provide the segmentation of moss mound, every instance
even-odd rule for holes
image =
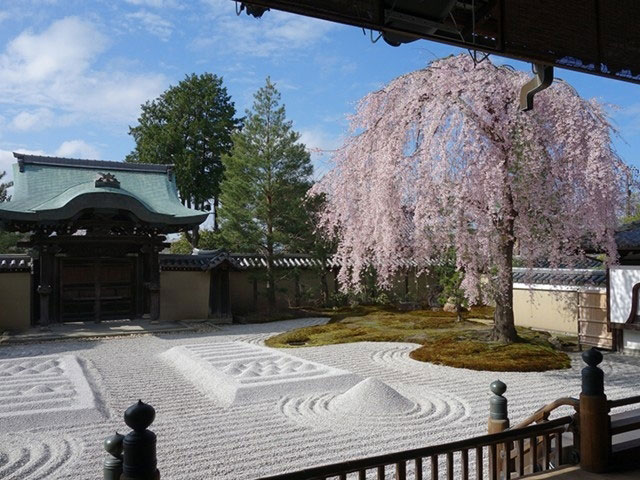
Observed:
[[[410,341],[418,343],[422,343],[437,336],[437,331],[442,330],[447,332],[451,329],[470,329],[483,328],[484,325],[469,321],[456,322],[455,314],[440,311],[436,312],[421,310],[402,312],[373,307],[360,307],[354,310],[340,312],[328,324],[300,328],[271,337],[264,342],[270,347],[281,348],[304,346],[316,346],[364,341],[381,342]]]
[[[524,341],[508,344],[495,343],[451,336],[430,342],[411,352],[410,357],[416,360],[454,367],[488,371],[510,371],[531,372],[570,368],[570,360],[566,353],[557,351],[550,347],[536,343]]]
[[[565,353],[554,350],[549,334],[524,328],[517,329],[521,341],[511,344],[503,344],[490,341],[491,324],[468,320],[492,318],[493,311],[491,307],[475,308],[465,313],[463,322],[457,322],[455,313],[441,311],[421,310],[402,312],[393,309],[370,306],[359,306],[327,311],[331,312],[331,322],[322,325],[300,328],[271,337],[265,341],[267,346],[278,348],[288,348],[308,346],[317,346],[365,341],[374,342],[410,342],[424,345],[411,353],[411,359],[462,368],[491,371],[543,371],[570,367],[570,359]]]

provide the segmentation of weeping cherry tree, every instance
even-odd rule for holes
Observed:
[[[476,65],[467,55],[437,60],[424,69],[401,76],[361,100],[351,121],[352,134],[334,156],[335,166],[312,190],[326,194],[327,202],[321,217],[321,228],[338,239],[337,259],[343,264],[339,277],[344,289],[357,288],[362,275],[369,266],[376,269],[381,286],[388,286],[399,269],[399,259],[413,259],[424,264],[454,247],[458,269],[465,272],[461,286],[472,304],[478,296],[482,275],[489,279],[482,293],[493,298],[496,307],[493,339],[505,342],[516,340],[513,314],[512,269],[516,240],[521,260],[530,267],[541,259],[556,265],[578,260],[586,247],[601,248],[612,262],[617,257],[613,235],[621,200],[622,176],[626,168],[612,147],[613,130],[603,107],[596,101],[582,99],[570,85],[560,80],[536,96],[534,111],[520,112],[518,105],[519,88],[528,81],[528,74],[486,61]]]

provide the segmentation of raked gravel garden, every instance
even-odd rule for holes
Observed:
[[[506,383],[512,425],[545,404],[561,396],[577,396],[580,389],[580,370],[583,366],[578,353],[570,353],[571,368],[529,373],[476,371],[420,362],[409,357],[418,344],[401,342],[364,342],[282,349],[264,347],[264,339],[297,328],[325,323],[327,319],[309,318],[261,324],[220,326],[216,331],[1,346],[0,351],[0,479],[20,480],[100,478],[104,453],[101,441],[116,430],[127,433],[121,414],[139,398],[155,407],[157,417],[151,428],[158,436],[158,465],[162,478],[178,480],[214,479],[219,480],[248,479],[366,456],[437,444],[486,433],[490,382],[498,378]],[[640,359],[606,353],[603,365],[606,393],[610,399],[636,395],[640,388]]]

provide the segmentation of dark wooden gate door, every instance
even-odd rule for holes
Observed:
[[[61,321],[80,320],[99,320],[125,318],[129,318],[135,315],[135,258],[126,257],[119,259],[74,259],[60,258],[60,317]]]
[[[215,269],[211,271],[210,287],[209,310],[210,316],[219,317],[227,317],[231,315],[229,297],[230,293],[229,286],[229,270]]]

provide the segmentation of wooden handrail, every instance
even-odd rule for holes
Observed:
[[[430,457],[465,450],[513,442],[523,439],[534,438],[541,435],[561,432],[573,421],[573,416],[565,416],[551,421],[522,428],[506,430],[502,432],[474,437],[454,442],[398,452],[333,464],[315,467],[299,471],[260,478],[259,480],[290,480],[315,479],[340,476],[344,474],[398,463],[425,457]]]
[[[572,397],[562,397],[542,407],[514,427],[513,429],[525,428],[533,423],[538,423],[541,421],[547,421],[549,416],[552,411],[562,406],[572,406],[577,412],[579,409],[579,400]]]
[[[609,400],[608,403],[609,408],[615,408],[624,406],[634,404],[640,403],[640,396],[632,396],[634,397],[630,397],[616,400]]]

